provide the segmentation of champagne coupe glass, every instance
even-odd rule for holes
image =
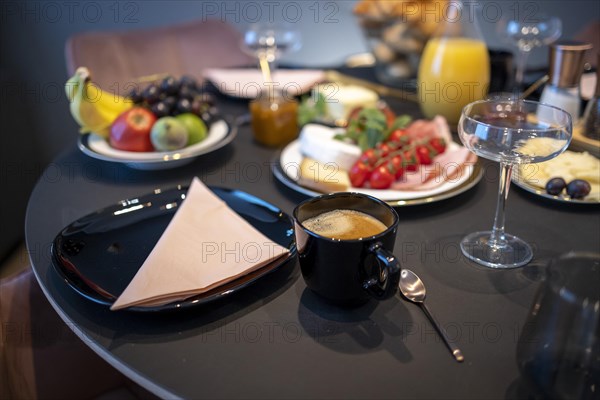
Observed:
[[[478,232],[467,235],[461,242],[461,250],[466,257],[484,266],[494,268],[511,268],[523,266],[532,259],[533,254],[530,246],[518,237],[505,233],[505,206],[510,184],[512,169],[515,165],[541,162],[554,158],[565,150],[570,143],[572,135],[572,121],[569,113],[553,106],[533,101],[517,100],[497,100],[492,99],[474,102],[464,107],[458,126],[459,137],[464,145],[477,155],[500,163],[500,173],[498,197],[493,229],[490,231]]]
[[[518,89],[522,88],[527,60],[530,53],[535,47],[539,47],[550,44],[557,40],[561,35],[562,31],[562,24],[560,19],[556,17],[530,15],[533,13],[523,13],[524,15],[519,18],[514,18],[502,20],[499,25],[500,32],[503,37],[518,47],[516,75],[515,80]]]
[[[276,68],[276,62],[283,54],[296,51],[300,48],[302,44],[301,35],[299,31],[286,24],[254,24],[245,32],[241,50],[254,57],[258,58],[265,82],[273,82],[271,77]]]

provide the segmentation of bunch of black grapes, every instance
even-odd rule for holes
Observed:
[[[215,106],[214,99],[212,95],[203,90],[194,78],[189,76],[183,76],[178,79],[172,76],[167,76],[162,81],[150,84],[142,89],[133,89],[128,96],[135,104],[148,108],[157,118],[168,116],[174,116],[184,113],[193,113],[197,115],[209,126],[217,117],[217,110]]]

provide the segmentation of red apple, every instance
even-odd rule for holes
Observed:
[[[113,147],[120,150],[142,152],[154,151],[150,138],[150,131],[157,118],[152,112],[142,107],[133,107],[117,117],[111,126],[109,143]]]

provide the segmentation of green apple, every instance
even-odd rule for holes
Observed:
[[[189,136],[187,146],[203,141],[207,136],[207,127],[203,120],[198,116],[192,113],[183,113],[176,116],[175,118],[185,126],[187,130]]]
[[[186,127],[178,120],[174,117],[167,117],[158,118],[152,127],[150,135],[151,142],[157,151],[170,151],[179,149],[185,147],[187,144],[189,136]]]

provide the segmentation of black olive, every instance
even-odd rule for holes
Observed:
[[[572,181],[567,185],[567,194],[573,199],[582,199],[590,193],[591,189],[591,185],[587,181],[580,179],[576,179]]]
[[[564,179],[560,177],[556,177],[551,179],[546,183],[545,189],[548,194],[553,195],[559,195],[564,189],[567,185]]]

